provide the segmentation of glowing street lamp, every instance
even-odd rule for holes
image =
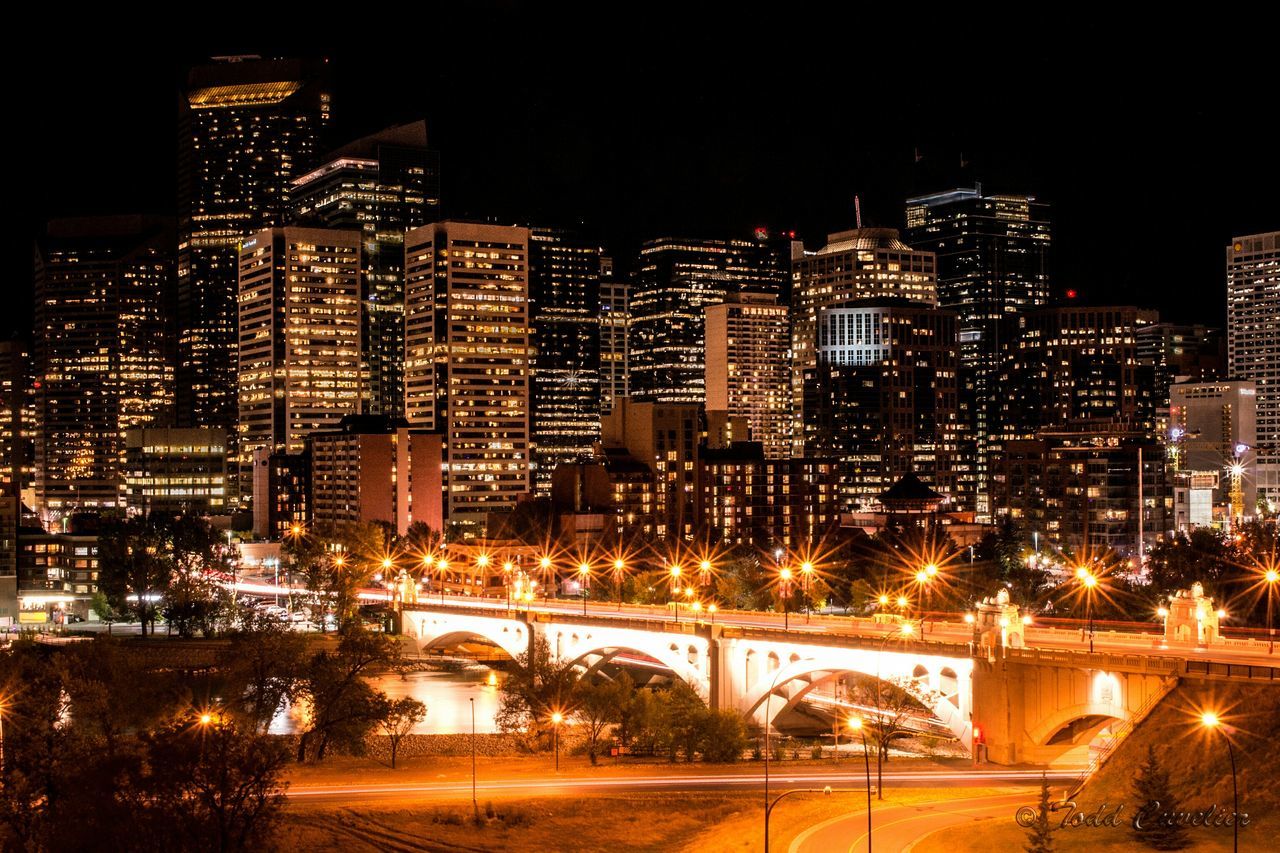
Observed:
[[[1233,805],[1234,811],[1232,823],[1233,829],[1233,850],[1238,851],[1239,804],[1238,797],[1237,774],[1233,748],[1230,736],[1231,729],[1223,723],[1218,713],[1211,711],[1201,713],[1201,725],[1210,732],[1216,731],[1221,734],[1227,745],[1232,772],[1233,794]]]
[[[1077,568],[1076,576],[1082,586],[1085,599],[1090,653],[1094,652],[1094,635],[1092,607],[1093,594],[1099,583],[1098,578],[1084,566]]]
[[[851,717],[848,721],[848,726],[851,731],[858,733],[861,737],[864,755],[864,766],[867,802],[867,838],[868,850],[871,850],[872,832],[872,814],[871,789],[869,759],[869,753],[866,738],[866,733],[863,721],[860,717]]]
[[[1280,582],[1280,571],[1273,567],[1268,567],[1263,574],[1263,578],[1267,591],[1267,619],[1268,641],[1268,654],[1274,653],[1275,643],[1273,621],[1273,598],[1277,582]]]
[[[613,575],[617,597],[617,609],[621,613],[622,605],[622,586],[626,571],[626,563],[620,556],[613,561]]]
[[[812,585],[815,569],[814,564],[807,560],[802,562],[799,569],[801,581],[801,588],[805,597],[806,619],[806,623],[810,622],[811,608],[811,597]]]
[[[709,604],[707,609],[710,616],[711,625],[714,626],[715,613],[716,614],[718,610],[718,606],[714,603]]]
[[[558,711],[554,711],[550,718],[553,725],[554,739],[555,769],[558,774],[559,768],[559,728],[564,719],[563,715]]]
[[[588,589],[590,578],[591,566],[585,561],[579,564],[578,570],[580,591],[582,595],[583,609],[583,615],[587,616],[587,605]]]
[[[783,567],[779,570],[780,588],[780,592],[782,599],[784,614],[784,630],[789,630],[789,607],[788,607],[792,577],[792,570],[788,567]]]
[[[436,564],[440,581],[440,585],[441,603],[443,604],[445,600],[445,574],[449,568],[449,561],[443,557],[438,560]]]

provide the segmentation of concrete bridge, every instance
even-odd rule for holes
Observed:
[[[527,651],[535,637],[545,637],[554,660],[594,672],[620,655],[638,654],[659,662],[673,677],[683,679],[713,707],[734,708],[758,724],[768,725],[832,681],[853,674],[892,681],[909,692],[968,748],[977,755],[995,763],[1079,764],[1089,761],[1091,744],[1103,730],[1126,730],[1144,716],[1182,677],[1200,677],[1183,658],[1137,652],[1113,653],[1027,648],[902,637],[891,627],[879,637],[835,630],[789,631],[774,627],[669,620],[637,614],[576,614],[564,610],[521,612],[478,603],[465,606],[417,604],[401,612],[402,633],[424,650],[452,648],[471,638],[493,643],[514,657]],[[1248,667],[1268,671],[1271,679],[1280,678],[1280,672],[1271,667]]]

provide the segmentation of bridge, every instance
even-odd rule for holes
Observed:
[[[935,720],[975,754],[994,763],[1084,764],[1100,732],[1133,726],[1183,678],[1250,678],[1280,684],[1280,669],[1272,666],[1264,644],[1237,640],[1208,656],[1186,649],[1161,647],[1159,634],[1100,636],[1091,653],[1074,630],[1024,628],[1012,643],[1006,629],[983,634],[970,624],[942,622],[925,626],[925,636],[904,636],[898,625],[845,617],[793,617],[786,626],[770,613],[719,613],[713,621],[652,607],[591,604],[585,614],[573,603],[552,601],[514,608],[489,599],[452,597],[439,604],[419,602],[401,609],[401,631],[424,651],[451,648],[473,638],[493,644],[514,657],[527,651],[536,637],[545,638],[554,661],[592,673],[621,656],[643,655],[691,686],[712,707],[736,709],[756,724],[768,727],[826,685],[853,674],[900,685],[931,713]]]

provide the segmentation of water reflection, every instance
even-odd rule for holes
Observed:
[[[498,686],[505,674],[485,668],[478,668],[460,672],[425,671],[408,673],[403,677],[394,673],[387,673],[367,680],[375,689],[382,690],[392,699],[409,696],[427,705],[427,715],[424,721],[414,728],[413,734],[450,734],[471,733],[471,709],[469,699],[475,698],[475,730],[479,733],[492,733],[497,731],[495,720],[499,705]],[[291,705],[277,714],[268,730],[273,734],[293,734],[301,729],[303,709]],[[492,672],[495,684],[488,683]]]

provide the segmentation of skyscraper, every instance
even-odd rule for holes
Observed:
[[[979,516],[989,515],[987,445],[990,435],[998,429],[995,408],[1000,395],[994,381],[1001,352],[1001,318],[1047,303],[1049,292],[1048,256],[1051,236],[1047,205],[1028,194],[987,194],[980,185],[909,199],[906,204],[906,240],[911,246],[936,253],[939,305],[958,312],[962,393],[961,403],[973,440],[971,451],[977,463],[977,504]]]
[[[791,451],[792,403],[789,311],[787,306],[778,304],[777,295],[742,292],[706,309],[706,407],[709,421],[719,412],[729,419],[746,419],[750,434],[733,437],[739,441],[746,440],[761,443],[765,459],[789,458]]]
[[[123,506],[122,470],[125,430],[169,421],[173,413],[174,376],[166,336],[165,300],[174,276],[172,221],[140,216],[85,218],[49,222],[46,237],[37,243],[35,262],[35,496],[37,508],[52,518],[63,517],[78,508]]]
[[[961,425],[958,412],[956,314],[902,299],[871,299],[846,302],[824,308],[818,317],[815,366],[804,370],[804,449],[808,457],[828,457],[840,460],[842,501],[850,508],[866,508],[899,479],[911,472],[951,500],[951,510],[973,511],[972,461],[960,452]]]
[[[446,523],[485,523],[487,512],[511,509],[529,487],[530,434],[528,263],[530,235],[528,229],[451,221],[416,228],[406,234],[406,416],[411,426],[444,433],[444,516]]]
[[[251,491],[254,451],[260,449],[296,454],[303,452],[306,438],[312,432],[336,428],[345,416],[359,412],[362,379],[360,365],[360,301],[361,239],[360,232],[290,227],[263,230],[244,242],[240,254],[239,287],[239,431],[238,456],[242,494]]]
[[[754,240],[709,240],[665,238],[647,242],[641,250],[639,268],[631,295],[630,355],[631,359],[631,396],[640,401],[667,403],[703,403],[705,396],[705,307],[724,301],[727,295],[746,290],[784,295],[789,277],[790,242],[759,233]]]
[[[629,396],[629,350],[628,341],[630,320],[629,307],[629,284],[617,275],[613,259],[607,256],[601,256],[600,309],[600,411],[603,416],[612,411],[618,398]]]
[[[330,96],[324,80],[323,62],[224,56],[190,70],[180,101],[178,172],[177,411],[179,426],[234,429],[237,417],[237,250],[243,240],[264,228],[284,224],[289,211],[293,180],[311,168],[330,118]]]
[[[791,345],[793,364],[794,450],[798,453],[803,451],[803,414],[804,390],[801,384],[805,371],[817,366],[817,331],[819,315],[825,308],[852,300],[886,298],[933,306],[937,306],[935,259],[931,252],[914,250],[900,240],[897,230],[889,228],[861,228],[828,235],[827,245],[816,252],[796,252],[793,256]]]
[[[557,464],[589,456],[600,435],[600,315],[601,259],[599,247],[560,229],[535,228],[530,231],[529,258],[529,307],[531,342],[533,349],[531,426],[533,450],[533,487],[538,496],[550,496],[552,475]]]
[[[1254,477],[1240,478],[1240,507],[1230,507],[1232,479],[1228,471],[1237,458],[1248,465],[1256,458],[1256,388],[1250,380],[1229,381],[1181,383],[1170,386],[1168,448],[1170,466],[1175,476],[1175,523],[1178,529],[1212,525],[1215,520],[1215,506],[1223,508],[1231,526],[1238,510],[1240,516],[1247,518],[1256,515],[1256,483]]]
[[[347,144],[322,158],[316,168],[292,181],[292,219],[295,224],[360,231],[363,242],[361,355],[367,376],[362,409],[368,413],[397,417],[403,414],[404,310],[404,232],[437,219],[440,205],[438,153],[428,150],[425,120],[390,128]]]
[[[1229,378],[1253,380],[1257,393],[1257,457],[1256,480],[1259,497],[1280,503],[1280,231],[1235,237],[1226,249]]]

